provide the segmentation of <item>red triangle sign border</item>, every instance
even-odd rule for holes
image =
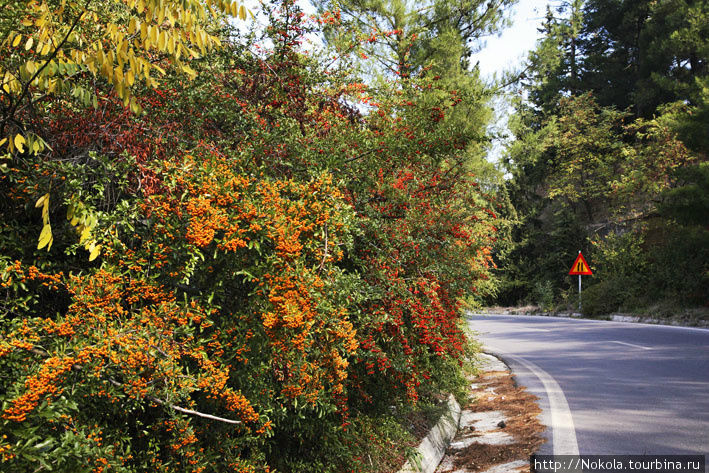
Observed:
[[[591,275],[593,274],[588,264],[583,256],[580,251],[570,270],[568,275]]]

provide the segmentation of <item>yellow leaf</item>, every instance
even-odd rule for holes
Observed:
[[[114,75],[116,82],[121,83],[124,81],[124,77],[123,70],[121,67],[117,67],[115,68],[114,69]]]
[[[82,243],[89,238],[91,233],[91,229],[89,227],[85,226],[84,227],[80,236],[80,243]]]
[[[140,32],[141,41],[145,42],[148,37],[148,26],[146,22],[142,22],[140,26]]]
[[[92,261],[96,259],[100,253],[101,247],[101,245],[97,245],[91,251],[89,257],[89,261]]]
[[[186,73],[191,77],[193,78],[197,75],[196,71],[187,65],[185,64],[182,65],[182,70]]]
[[[33,37],[29,37],[25,45],[25,50],[29,50],[32,46],[34,42],[34,41]]]
[[[0,140],[0,146],[2,146],[7,140],[7,138],[2,138],[4,139]]]
[[[113,76],[112,73],[111,65],[107,62],[103,62],[101,69],[102,75],[107,79],[109,83],[112,83]]]
[[[15,136],[14,141],[15,146],[18,150],[20,153],[24,152],[24,144],[26,143],[25,138],[21,135],[19,134]]]
[[[51,243],[52,238],[51,226],[47,224],[43,228],[39,237],[37,249],[41,249]]]
[[[49,198],[49,193],[47,193],[42,196],[36,201],[35,207],[38,208],[44,204]]]
[[[130,102],[130,108],[133,113],[138,114],[142,113],[142,108],[138,102],[133,98]]]
[[[18,34],[13,41],[12,45],[13,47],[17,47],[20,43],[22,38],[22,35],[20,34]]]
[[[200,40],[198,43],[198,45],[203,53],[205,53],[207,45],[208,37],[207,32],[206,34],[204,30],[200,30],[197,36]]]
[[[76,226],[78,224],[79,220],[78,216],[74,215],[72,215],[71,220],[70,222],[72,226]]]
[[[246,10],[245,6],[242,4],[239,8],[239,18],[242,20],[246,20],[247,17]]]
[[[198,59],[200,58],[200,54],[196,51],[190,48],[188,48],[187,51],[191,56],[194,59]]]

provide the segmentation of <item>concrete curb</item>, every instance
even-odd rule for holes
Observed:
[[[397,473],[434,473],[445,454],[448,446],[457,433],[459,423],[461,414],[461,408],[452,394],[448,400],[448,411],[440,418],[438,422],[421,442],[417,448],[417,453],[415,461],[407,461],[404,465]]]
[[[684,324],[680,321],[667,320],[637,316],[619,315],[611,315],[610,318],[611,321],[621,322],[638,323],[657,325],[675,326],[697,328],[709,328],[709,321],[697,321],[697,323],[692,325]]]
[[[608,319],[604,319],[585,317],[579,313],[548,313],[544,314],[536,313],[521,313],[499,312],[480,312],[479,315],[494,315],[517,316],[527,316],[557,318],[569,318],[583,320],[608,321],[632,323],[676,327],[698,328],[709,329],[709,321],[697,321],[697,323],[691,324],[673,320],[661,319],[646,317],[617,314],[608,315]]]

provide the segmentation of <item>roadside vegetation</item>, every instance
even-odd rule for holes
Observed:
[[[514,99],[515,107],[505,164],[510,176],[506,188],[511,202],[504,215],[513,221],[509,244],[496,253],[502,268],[499,291],[488,303],[502,305],[534,304],[543,310],[575,310],[577,298],[576,277],[566,275],[576,255],[581,249],[595,274],[584,277],[583,313],[595,316],[619,311],[663,317],[681,315],[691,318],[709,318],[709,134],[709,4],[704,1],[667,0],[661,1],[573,0],[548,9],[543,26],[543,37],[529,57]]]
[[[491,92],[467,63],[468,47],[499,27],[506,1],[433,2],[424,11],[394,2],[320,2],[318,15],[309,16],[290,0],[264,4],[255,23],[241,4],[218,1],[127,0],[39,1],[9,0],[0,11],[0,248],[0,470],[16,472],[390,472],[401,464],[426,413],[435,413],[441,394],[458,391],[466,383],[461,369],[472,350],[461,315],[462,300],[478,300],[491,289],[492,253],[497,237],[499,173],[485,161]]]

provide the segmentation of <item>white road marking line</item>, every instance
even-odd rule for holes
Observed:
[[[554,455],[579,455],[578,445],[572,416],[565,396],[561,388],[554,378],[535,364],[520,357],[504,354],[503,358],[512,360],[522,365],[539,378],[543,385],[548,397],[551,414],[551,419],[553,451]]]
[[[611,343],[615,343],[624,345],[632,347],[639,348],[647,350],[651,350],[653,348],[628,343],[620,341],[608,341]]]

